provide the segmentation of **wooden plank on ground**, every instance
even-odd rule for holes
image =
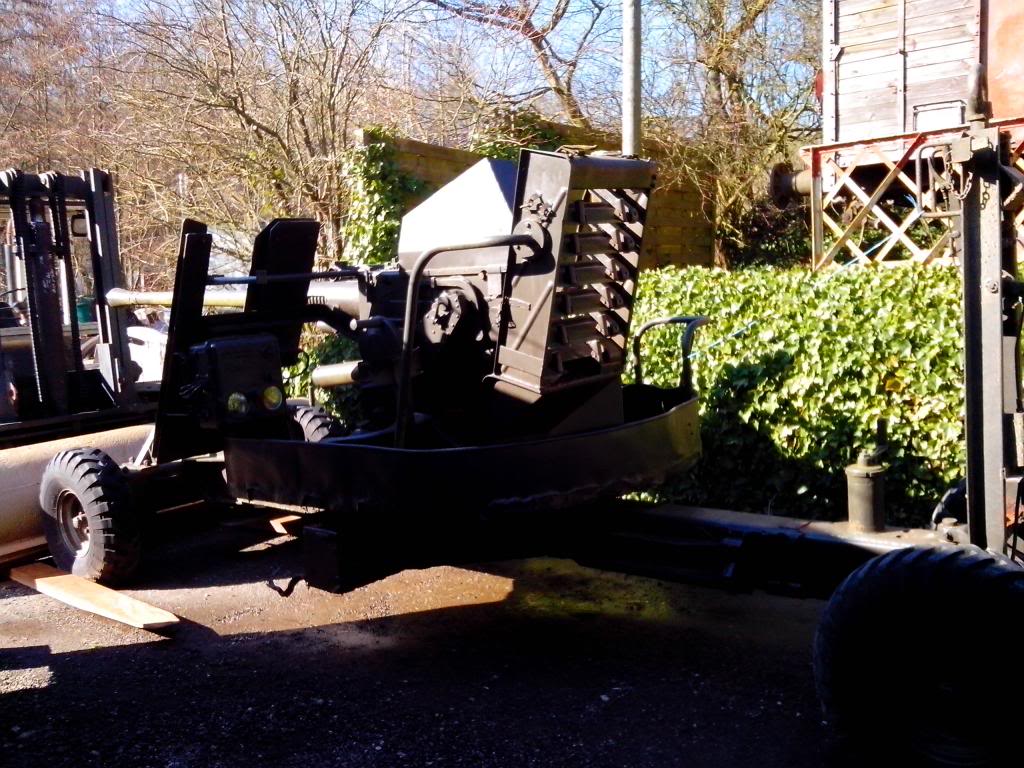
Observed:
[[[68,605],[135,627],[149,630],[167,627],[178,623],[179,619],[174,614],[85,579],[67,573],[42,563],[36,563],[13,568],[10,573],[11,579]]]
[[[308,519],[309,515],[290,514],[281,515],[273,518],[269,518],[264,510],[264,514],[228,520],[221,524],[226,528],[242,528],[265,531],[269,530],[278,534],[296,536],[300,534],[305,520]]]
[[[289,535],[296,535],[301,527],[301,522],[304,518],[300,515],[293,514],[271,519],[269,523],[272,530],[280,534]]]

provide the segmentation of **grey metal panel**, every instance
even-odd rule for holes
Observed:
[[[474,242],[510,232],[513,218],[512,208],[516,181],[516,164],[511,161],[484,159],[451,181],[403,217],[398,247],[400,265],[408,271],[422,252],[444,245]],[[506,263],[508,247],[450,254],[439,254],[426,270],[427,274],[454,266],[483,266]]]

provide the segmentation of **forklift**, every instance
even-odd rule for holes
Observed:
[[[122,288],[113,181],[109,174],[95,168],[76,176],[54,172],[37,174],[11,169],[0,172],[0,225],[4,234],[0,267],[0,468],[0,494],[5,502],[0,513],[0,564],[46,547],[37,503],[38,479],[52,454],[85,439],[125,462],[143,442],[156,412],[155,381],[145,382],[140,369],[140,332],[128,310],[108,305],[107,292]]]

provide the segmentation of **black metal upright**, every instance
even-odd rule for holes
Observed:
[[[1019,440],[1014,424],[1020,422],[1020,365],[1018,347],[1020,309],[1015,307],[1018,296],[1013,240],[1009,231],[1011,217],[1004,215],[1001,187],[1006,149],[998,129],[975,128],[953,145],[952,161],[960,163],[962,210],[960,221],[963,279],[968,520],[971,543],[1002,554],[1006,546],[1007,510],[1014,509],[1021,470],[1017,447]]]
[[[16,240],[25,265],[27,306],[35,384],[35,396],[42,415],[51,416],[62,415],[68,411],[68,392],[66,380],[66,364],[61,315],[59,285],[51,250],[51,230],[45,219],[40,199],[26,194],[26,178],[23,172],[11,169],[3,173],[3,183],[9,190],[11,211]]]
[[[85,181],[89,191],[85,201],[90,224],[89,231],[100,340],[96,354],[103,376],[111,390],[116,404],[127,404],[135,399],[134,378],[128,369],[129,364],[127,330],[128,320],[126,310],[109,307],[105,300],[106,292],[122,283],[122,278],[116,222],[113,183],[109,173],[96,169],[89,169],[85,174]]]

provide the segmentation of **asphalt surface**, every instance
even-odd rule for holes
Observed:
[[[202,766],[651,766],[838,766],[839,750],[821,720],[810,671],[810,643],[823,603],[756,594],[735,594],[589,570],[564,560],[529,560],[407,571],[342,595],[328,594],[292,580],[301,573],[300,542],[243,527],[202,527],[157,549],[132,595],[181,615],[184,623],[165,636],[133,629],[77,611],[9,581],[0,582],[0,763],[4,766],[153,766],[163,768]]]

